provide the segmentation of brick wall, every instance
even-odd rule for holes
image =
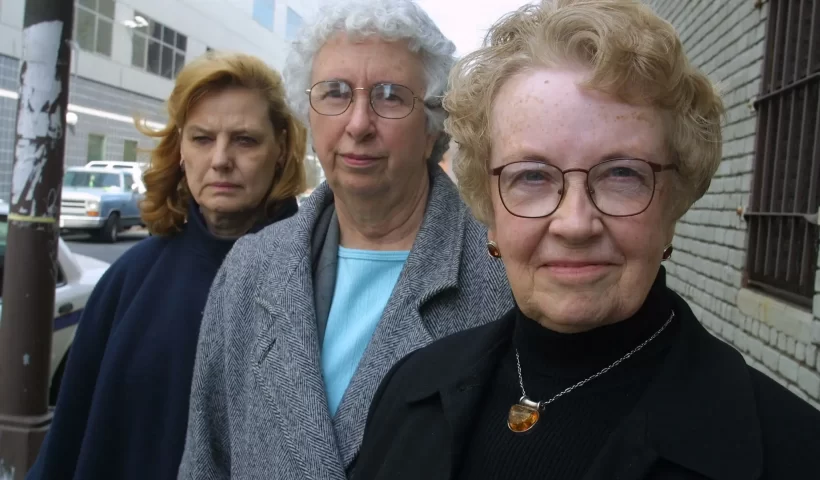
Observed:
[[[756,116],[750,105],[760,89],[769,2],[757,9],[752,0],[649,0],[649,4],[678,30],[690,59],[720,86],[727,109],[722,163],[706,196],[696,203],[679,224],[674,242],[675,252],[668,266],[669,285],[687,299],[698,317],[709,330],[741,351],[749,363],[786,386],[794,393],[820,409],[820,354],[820,264],[819,260],[813,312],[798,308],[785,302],[742,287],[747,238],[746,224],[737,207],[747,208],[753,179]]]
[[[154,144],[153,140],[141,135],[132,124],[82,113],[78,113],[78,123],[67,130],[66,147],[64,160],[66,166],[80,166],[87,163],[88,141],[88,134],[96,134],[105,136],[105,148],[106,160],[123,160],[124,140],[136,140],[141,149],[151,148]],[[69,100],[71,104],[128,117],[136,115],[162,123],[166,120],[163,101],[95,82],[83,78],[73,77],[70,80],[70,95]],[[12,98],[0,97],[0,198],[9,201],[14,152],[17,100]],[[19,80],[19,60],[0,55],[0,89],[17,92]],[[147,160],[146,154],[142,154],[139,160]]]

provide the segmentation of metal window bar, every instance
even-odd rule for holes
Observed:
[[[810,307],[814,293],[815,273],[820,237],[818,222],[820,202],[820,46],[820,0],[770,0],[761,92],[755,104],[758,108],[755,169],[750,210],[745,213],[749,228],[746,274],[747,283],[798,304]]]

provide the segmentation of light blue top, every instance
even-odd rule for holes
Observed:
[[[372,337],[405,263],[410,251],[375,251],[350,249],[339,246],[338,254],[337,275],[333,297],[326,326],[321,358],[322,369],[326,388],[330,413],[334,416],[345,392]]]

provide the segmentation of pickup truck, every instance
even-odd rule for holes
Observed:
[[[82,255],[76,254],[70,250],[61,237],[58,243],[58,271],[55,294],[54,321],[50,370],[50,389],[49,400],[51,405],[55,405],[69,351],[73,341],[81,314],[93,289],[110,264]],[[7,241],[9,204],[0,200],[0,314],[2,314],[2,281]]]
[[[143,175],[148,166],[147,164],[141,163],[122,161],[98,160],[100,161],[90,161],[84,166],[89,167],[95,167],[127,171],[132,173],[135,182],[138,186],[138,193],[143,194],[147,191],[143,181]]]
[[[124,169],[112,169],[101,167],[72,167],[65,170],[63,181],[60,220],[60,228],[62,232],[88,233],[99,240],[115,244],[121,231],[142,224],[139,208],[143,195],[133,173]]]

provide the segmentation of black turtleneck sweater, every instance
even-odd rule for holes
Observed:
[[[562,396],[544,408],[536,425],[527,433],[512,433],[506,425],[509,408],[522,396],[516,367],[515,348],[519,353],[524,385],[529,398],[534,401],[546,401],[566,388],[593,375],[620,358],[653,335],[671,316],[671,303],[663,293],[663,278],[659,276],[644,305],[634,316],[624,321],[579,334],[560,334],[544,328],[519,312],[515,324],[512,342],[500,361],[480,411],[459,472],[459,479],[499,479],[542,478],[569,480],[581,478],[601,450],[610,435],[634,406],[659,366],[676,333],[677,323],[674,319],[660,335],[633,356],[605,374]]]
[[[217,238],[210,233],[197,206],[192,202],[183,232],[168,236],[152,236],[138,243],[116,261],[99,281],[83,311],[67,364],[52,425],[35,463],[28,475],[27,480],[73,479],[162,480],[176,479],[186,436],[190,392],[200,324],[211,284],[222,262],[234,243],[233,239]],[[253,227],[256,231],[273,222],[293,215],[297,208],[295,198],[280,206],[277,216]]]

